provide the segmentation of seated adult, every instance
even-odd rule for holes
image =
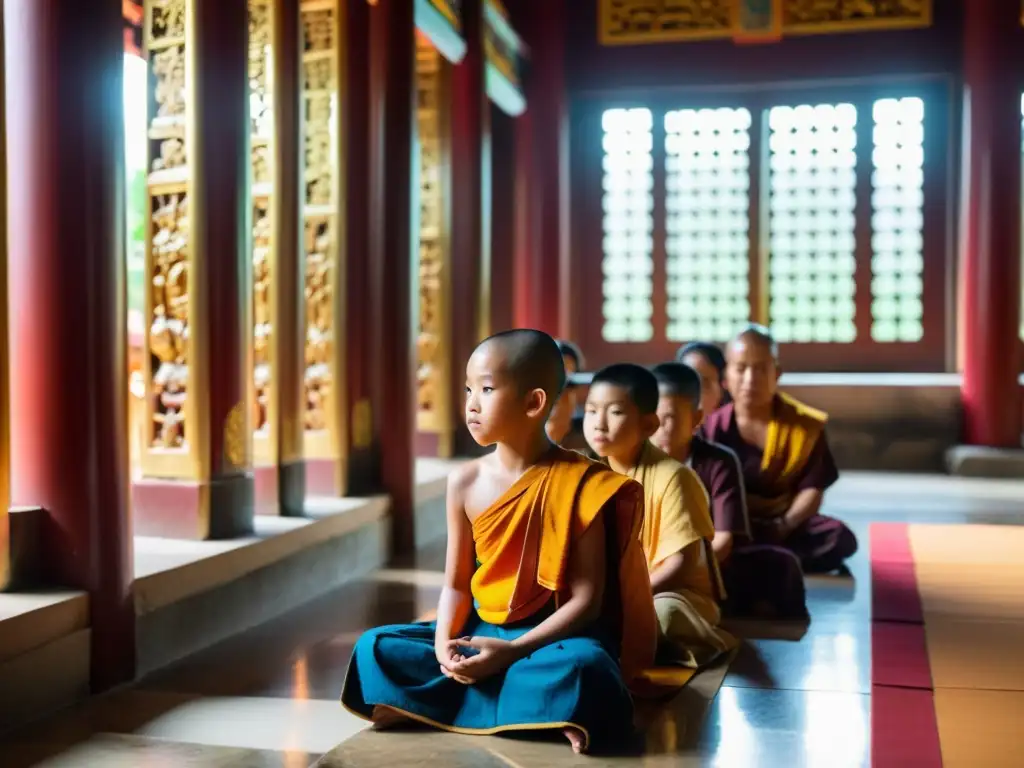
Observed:
[[[710,500],[715,532],[712,544],[725,587],[724,613],[728,615],[788,619],[801,619],[807,616],[803,574],[799,561],[793,553],[781,547],[752,543],[742,474],[736,454],[728,448],[694,434],[703,419],[704,383],[717,380],[701,376],[691,367],[680,362],[658,364],[653,370],[659,386],[658,414],[660,426],[651,441],[677,461],[692,467],[707,490]]]
[[[805,573],[835,572],[857,549],[857,539],[851,530],[839,520],[820,514],[825,491],[838,480],[838,471],[825,434],[827,415],[777,391],[780,372],[777,344],[767,328],[751,324],[731,341],[726,350],[726,386],[734,401],[718,409],[705,421],[704,437],[733,449],[739,459],[743,475],[754,543],[773,544],[789,550],[798,557]]]

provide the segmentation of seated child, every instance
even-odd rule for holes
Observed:
[[[577,405],[577,391],[568,378],[580,370],[582,355],[577,346],[567,341],[557,340],[567,378],[567,382],[560,396],[552,408],[546,424],[546,431],[549,438],[555,445],[564,445],[573,430],[573,421]]]
[[[458,733],[487,734],[511,730],[557,729],[564,732],[576,752],[585,751],[593,738],[626,735],[632,730],[633,710],[627,683],[653,664],[657,639],[657,627],[646,567],[638,540],[643,519],[641,486],[578,454],[551,445],[543,427],[566,379],[555,341],[539,331],[515,330],[492,336],[478,346],[467,364],[465,417],[470,432],[480,445],[496,445],[496,450],[453,471],[449,479],[447,502],[447,554],[444,583],[435,623],[383,626],[364,633],[355,646],[342,693],[342,704],[380,728],[409,719]]]
[[[584,431],[591,448],[615,470],[639,481],[644,488],[645,510],[641,541],[647,560],[655,605],[665,649],[680,664],[694,668],[706,664],[735,644],[732,638],[716,629],[720,619],[719,600],[724,596],[720,576],[712,548],[714,529],[708,507],[708,497],[694,471],[676,461],[648,442],[657,429],[658,386],[653,374],[638,365],[618,364],[601,369],[594,377],[585,406]]]
[[[767,329],[753,324],[736,336],[727,347],[726,385],[734,401],[719,409],[704,422],[704,437],[731,448],[738,456],[743,474],[753,539],[757,543],[775,544],[790,550],[799,558],[805,572],[829,572],[837,570],[857,549],[856,537],[844,523],[819,513],[826,490],[838,479],[838,472],[825,433],[826,415],[778,391],[779,366],[777,345]]]
[[[660,425],[652,440],[658,447],[673,458],[693,468],[709,493],[715,529],[713,545],[728,596],[724,609],[733,616],[766,616],[797,619],[807,617],[803,575],[799,561],[792,552],[780,547],[752,544],[742,475],[737,457],[730,449],[694,434],[704,417],[701,406],[704,379],[692,368],[682,363],[663,363],[653,369],[659,388],[658,414]]]
[[[709,342],[695,341],[680,347],[676,354],[676,361],[691,366],[701,378],[701,406],[705,419],[716,410],[730,401],[729,394],[724,390],[723,382],[726,363],[724,355],[719,346]]]

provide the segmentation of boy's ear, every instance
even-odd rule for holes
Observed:
[[[542,416],[546,411],[548,404],[548,399],[546,391],[541,388],[531,390],[528,394],[526,402],[527,414],[530,418],[537,418]]]
[[[703,424],[704,418],[704,412],[699,402],[695,407],[693,413],[693,427],[694,433]]]
[[[660,421],[656,413],[654,413],[641,415],[641,430],[645,439],[652,437],[658,430],[660,426]]]

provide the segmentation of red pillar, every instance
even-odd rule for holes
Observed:
[[[516,155],[517,182],[516,205],[525,206],[516,252],[516,325],[534,327],[556,335],[563,335],[568,327],[568,208],[568,110],[565,67],[565,40],[567,29],[566,0],[520,1],[511,11],[512,24],[521,32],[529,52],[525,88],[527,112],[517,120]]]
[[[344,162],[341,169],[343,176],[345,215],[343,262],[346,270],[345,327],[347,354],[347,392],[348,425],[347,494],[356,496],[370,493],[375,486],[372,435],[368,433],[372,384],[371,372],[376,351],[369,339],[371,324],[368,320],[372,309],[369,262],[370,252],[370,158],[367,150],[370,145],[370,79],[370,6],[363,0],[346,0],[345,29],[341,54],[340,107],[343,122]]]
[[[484,30],[484,0],[469,0],[462,3],[462,29],[467,45],[465,57],[452,71],[451,150],[452,227],[451,236],[451,394],[455,455],[461,455],[478,450],[465,426],[463,413],[465,364],[480,339],[483,278],[489,274],[488,250],[491,243],[484,242],[484,217],[490,215],[490,193],[484,186],[484,151],[490,137],[489,103],[485,83]]]
[[[11,419],[13,504],[45,507],[48,513],[43,560],[54,583],[88,591],[90,597],[93,688],[103,690],[134,675],[134,624],[132,544],[129,511],[125,321],[123,49],[121,8],[108,0],[77,0],[73,3],[9,0],[4,5],[6,27],[7,131],[8,151],[12,398]]]
[[[371,280],[374,308],[371,347],[376,362],[372,401],[374,427],[379,448],[380,476],[384,489],[392,498],[392,547],[395,554],[410,553],[414,548],[414,440],[416,415],[414,408],[414,352],[412,344],[412,150],[414,122],[414,3],[404,0],[379,0],[371,9],[371,46]]]
[[[1018,449],[1021,444],[1021,402],[1018,379],[1020,369],[1018,330],[1019,325],[1021,149],[1020,112],[1021,77],[1016,63],[1019,7],[999,0],[972,0],[970,12],[964,14],[963,179],[961,203],[961,258],[963,299],[964,365],[962,390],[967,444]]]

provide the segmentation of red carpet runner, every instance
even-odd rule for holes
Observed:
[[[941,768],[942,762],[934,705],[932,680],[913,559],[906,524],[872,524],[870,531],[872,598],[872,765],[876,768]]]

